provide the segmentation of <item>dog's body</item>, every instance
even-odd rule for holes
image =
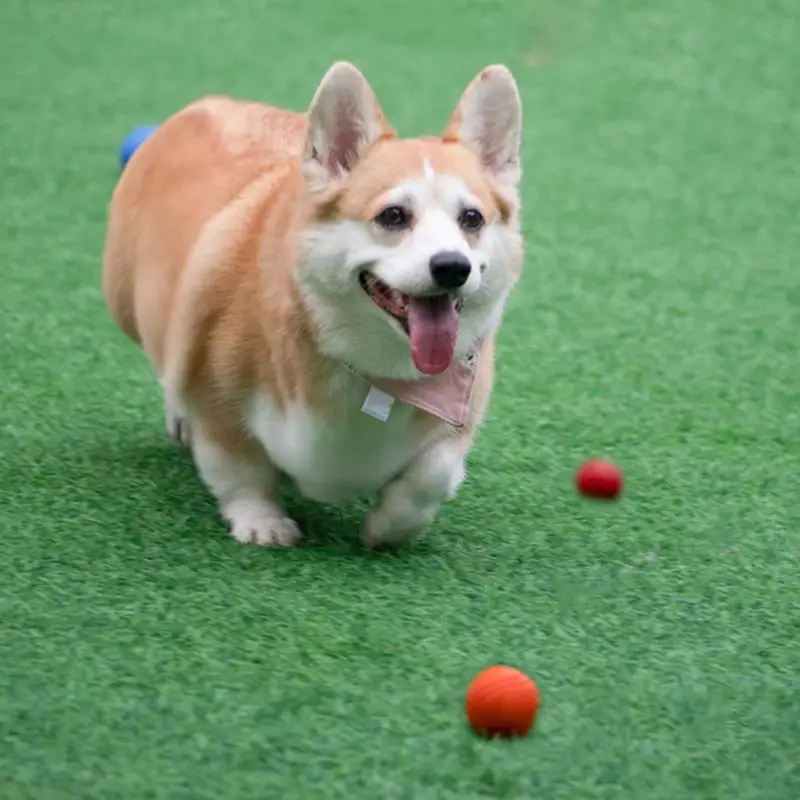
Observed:
[[[521,111],[514,79],[503,67],[488,68],[469,85],[442,138],[399,140],[391,131],[365,79],[354,67],[340,62],[325,75],[307,115],[216,97],[202,99],[172,116],[140,147],[125,169],[112,198],[102,277],[109,307],[118,325],[145,350],[163,386],[167,427],[176,438],[191,446],[199,473],[216,498],[237,540],[289,546],[299,538],[298,527],[283,511],[278,496],[278,479],[287,475],[304,495],[318,501],[336,501],[375,491],[380,499],[365,523],[364,540],[368,545],[397,544],[421,532],[464,480],[465,460],[492,389],[493,341],[506,298],[521,270],[522,246],[517,223]],[[455,391],[463,412],[456,420],[436,410],[447,407]]]

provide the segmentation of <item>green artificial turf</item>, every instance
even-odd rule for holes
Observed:
[[[0,793],[4,800],[339,798],[578,800],[585,798],[791,800],[800,796],[800,226],[799,7],[795,0],[573,0],[407,0],[401,5],[358,0],[197,0],[192,1],[6,0],[0,7]],[[363,506],[326,507],[289,500],[309,535],[304,547],[286,552],[243,547],[231,540],[187,459],[163,433],[159,393],[142,355],[112,326],[99,289],[99,269],[106,210],[123,135],[135,125],[154,123],[199,95],[218,91],[305,108],[324,70],[338,57],[362,66],[401,134],[439,131],[468,80],[486,63],[505,61],[517,75],[525,106],[525,218],[530,255],[500,338],[496,393],[465,487],[422,541],[398,554],[365,555],[357,542]],[[495,662],[515,664],[536,678],[544,698],[535,735],[516,742],[481,742],[466,730],[462,704],[466,684],[478,670]],[[572,489],[573,470],[595,454],[615,459],[627,473],[626,495],[617,505],[583,502]]]

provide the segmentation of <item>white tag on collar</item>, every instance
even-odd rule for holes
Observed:
[[[360,410],[365,413],[383,422],[388,420],[395,398],[391,395],[373,386],[369,390]]]

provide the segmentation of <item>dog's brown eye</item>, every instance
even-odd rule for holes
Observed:
[[[411,214],[408,210],[401,206],[394,205],[385,208],[376,216],[376,222],[388,230],[400,230],[409,227],[411,220]]]
[[[473,232],[480,231],[486,222],[480,211],[474,208],[465,208],[460,212],[459,219],[459,224],[464,231]]]

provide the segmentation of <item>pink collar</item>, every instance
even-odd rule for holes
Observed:
[[[363,411],[384,421],[388,419],[393,399],[427,412],[456,427],[462,427],[467,420],[477,367],[483,344],[479,341],[474,350],[463,359],[453,364],[441,374],[416,380],[368,379],[372,387],[362,407]]]

